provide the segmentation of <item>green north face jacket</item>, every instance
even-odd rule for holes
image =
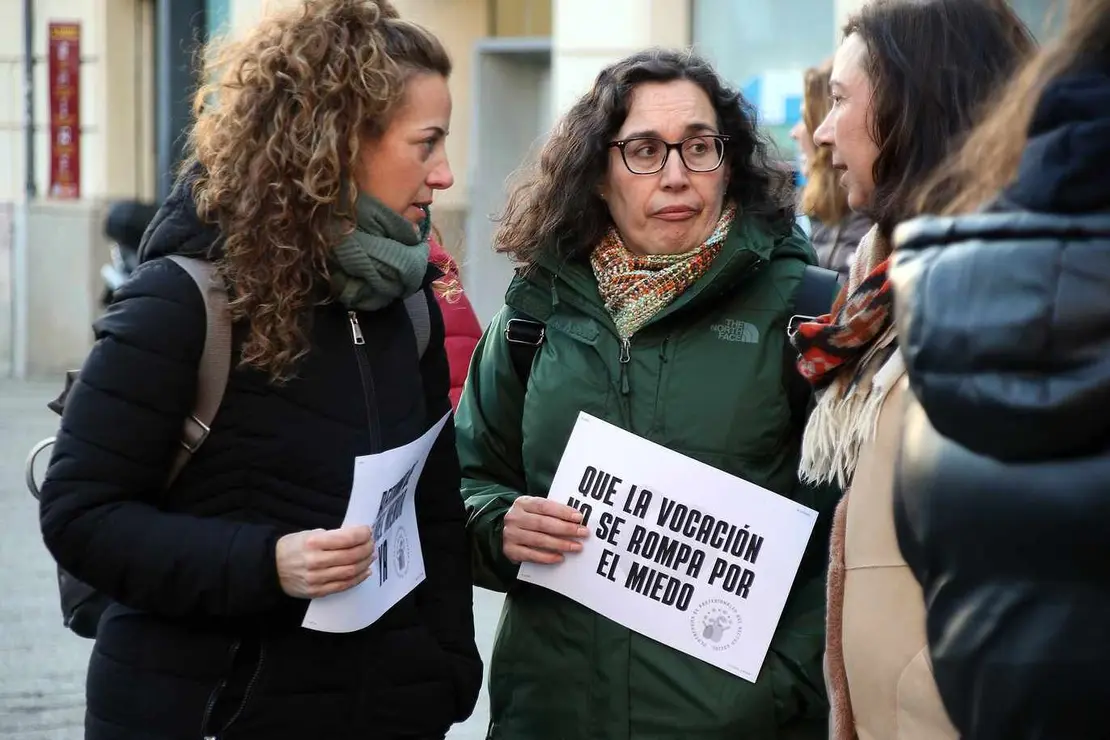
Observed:
[[[592,270],[582,261],[546,264],[511,283],[504,308],[489,326],[475,352],[456,420],[476,584],[507,594],[490,667],[491,722],[487,737],[499,740],[769,740],[783,738],[827,739],[827,705],[822,672],[828,532],[837,493],[804,487],[796,477],[805,411],[791,408],[785,386],[798,378],[785,362],[784,344],[793,295],[806,265],[815,263],[814,253],[800,230],[774,236],[755,224],[738,222],[707,274],[623,345],[601,300]],[[502,555],[503,518],[518,494],[545,496],[580,410],[818,510],[821,514],[767,658],[754,684],[625,628],[552,591],[516,581],[517,567]],[[545,323],[546,334],[525,388],[515,373],[505,335],[506,321],[521,313]]]

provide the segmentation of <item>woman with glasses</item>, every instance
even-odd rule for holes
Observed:
[[[554,130],[535,170],[511,195],[495,244],[522,266],[507,292],[505,307],[491,323],[476,351],[456,421],[476,583],[508,595],[490,667],[491,738],[699,739],[827,737],[827,710],[821,674],[826,515],[836,496],[800,486],[796,476],[808,391],[799,381],[784,342],[795,290],[816,255],[794,223],[791,177],[770,160],[750,105],[703,60],[686,52],[641,52],[608,67]],[[757,681],[751,683],[616,623],[560,595],[515,579],[524,561],[555,568],[587,532],[575,510],[545,498],[577,416],[582,411],[690,457],[821,510],[822,515]]]

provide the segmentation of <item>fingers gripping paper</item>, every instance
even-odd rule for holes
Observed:
[[[518,579],[554,590],[629,628],[752,682],[757,679],[814,525],[816,512],[784,497],[669,450],[584,413],[579,416],[547,497],[580,510],[591,533],[578,553],[569,553],[563,563],[554,566],[525,563],[520,569]]]
[[[328,632],[352,632],[370,626],[425,579],[425,571],[415,511],[415,490],[431,450],[450,415],[446,415],[419,439],[402,447],[371,455],[356,458],[352,490],[343,526],[371,525],[377,554],[371,577],[352,589],[312,600],[302,624],[306,628]]]

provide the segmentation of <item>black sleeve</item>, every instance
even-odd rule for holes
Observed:
[[[205,308],[200,292],[185,272],[169,260],[158,260],[141,266],[103,317],[94,324],[95,343],[67,399],[60,429],[42,489],[40,515],[44,543],[62,568],[125,606],[168,616],[241,616],[267,611],[282,599],[275,563],[276,532],[271,527],[159,511],[165,479],[186,418],[192,411],[206,329]]]
[[[457,698],[456,715],[460,720],[470,715],[476,702],[482,679],[482,663],[475,644],[473,609],[473,594],[469,548],[466,532],[466,514],[460,493],[461,473],[455,442],[454,418],[448,420],[431,451],[417,487],[416,509],[427,578],[418,591],[418,602],[425,622],[450,659],[452,676]],[[431,316],[431,335],[428,348],[421,362],[428,426],[436,422],[452,409],[449,396],[450,374],[444,343],[444,326],[441,313],[429,289],[429,308]]]

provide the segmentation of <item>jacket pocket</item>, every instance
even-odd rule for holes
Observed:
[[[230,648],[230,666],[225,676],[221,677],[210,692],[202,722],[202,736],[219,738],[242,718],[250,705],[252,698],[262,691],[261,684],[266,656],[264,643],[256,637],[236,640]]]

